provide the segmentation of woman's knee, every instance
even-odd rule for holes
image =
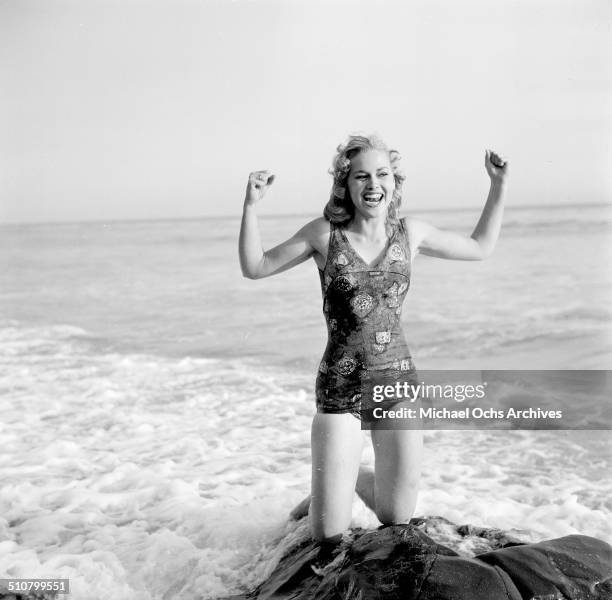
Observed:
[[[311,520],[310,524],[311,536],[315,541],[323,543],[337,544],[341,541],[343,533],[344,533],[350,528],[350,523],[329,523],[324,520],[320,521]]]
[[[389,507],[377,507],[376,511],[376,515],[379,521],[384,525],[408,524],[414,513],[414,508],[402,508],[396,509]]]
[[[376,500],[376,508],[375,512],[378,519],[385,525],[399,524],[408,523],[413,516],[416,505],[418,493],[418,481],[414,480],[409,483],[404,481],[405,485],[401,493],[397,489],[384,491],[377,489]]]

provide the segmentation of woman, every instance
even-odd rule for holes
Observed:
[[[250,173],[246,193],[239,245],[241,266],[244,277],[258,279],[282,272],[312,257],[319,269],[329,336],[329,341],[319,369],[316,386],[317,411],[313,420],[311,433],[312,467],[311,495],[293,511],[292,516],[299,517],[309,510],[311,531],[314,539],[335,544],[350,526],[353,495],[355,490],[383,524],[405,523],[411,519],[416,503],[422,456],[422,433],[420,429],[372,429],[375,469],[359,468],[364,436],[361,425],[363,388],[366,382],[409,380],[416,372],[399,323],[402,303],[409,287],[411,265],[417,253],[440,258],[460,260],[481,260],[491,255],[500,232],[507,164],[499,155],[486,150],[485,167],[491,181],[489,195],[477,226],[470,237],[440,230],[422,221],[411,218],[398,219],[403,176],[398,169],[399,154],[374,136],[351,136],[346,144],[339,146],[333,168],[334,184],[323,217],[310,221],[288,240],[265,252],[262,247],[255,208],[275,178],[269,170]]]

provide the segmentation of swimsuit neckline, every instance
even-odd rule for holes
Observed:
[[[369,269],[373,269],[380,266],[384,261],[397,233],[398,226],[395,226],[392,236],[387,239],[386,245],[382,253],[371,263],[367,263],[363,257],[357,252],[344,232],[344,228],[340,227],[338,228],[342,237],[351,251],[359,261],[365,265]]]

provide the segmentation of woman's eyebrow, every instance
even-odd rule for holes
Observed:
[[[388,170],[389,168],[390,167],[383,166],[382,167],[378,167],[376,170],[377,172],[383,170]],[[361,169],[354,171],[355,174],[359,173],[363,173],[367,174],[369,172]]]

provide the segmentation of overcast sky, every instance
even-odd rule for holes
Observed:
[[[485,147],[493,148],[510,159],[511,173],[508,201],[513,205],[612,202],[612,3],[608,0],[427,0],[422,2],[357,0],[0,0],[0,222],[196,217],[240,214],[248,172],[266,167],[278,175],[261,213],[319,213],[328,197],[331,179],[327,172],[336,146],[352,131],[375,131],[401,152],[406,179],[404,194],[408,208],[477,207],[484,204],[488,183],[483,164]]]

